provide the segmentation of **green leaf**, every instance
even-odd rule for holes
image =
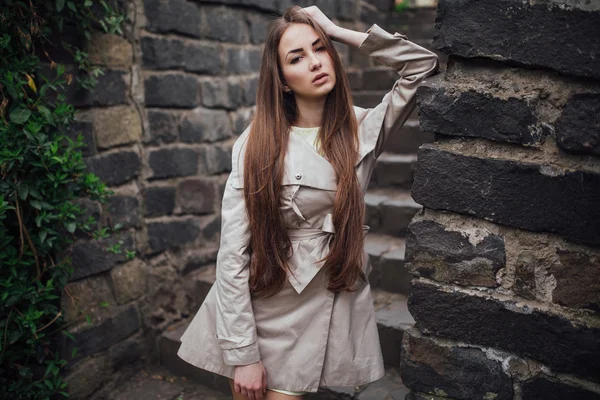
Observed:
[[[38,110],[43,117],[48,123],[53,124],[54,124],[54,122],[51,111],[46,107],[42,105],[38,105]]]
[[[11,121],[17,124],[24,124],[29,118],[31,114],[31,110],[24,108],[16,108],[11,112],[9,117]]]
[[[58,12],[62,11],[63,8],[65,3],[65,0],[56,0],[56,8]]]
[[[67,230],[71,233],[73,233],[75,231],[76,227],[76,223],[74,222],[69,222],[64,224]]]

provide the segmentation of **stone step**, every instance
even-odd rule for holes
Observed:
[[[379,233],[397,236],[405,236],[408,225],[417,212],[423,208],[413,200],[409,191],[405,189],[385,188],[373,188],[367,190],[365,197],[366,210],[365,223],[371,227],[369,233]]]
[[[431,132],[425,132],[421,130],[418,120],[412,118],[407,120],[399,131],[391,134],[385,144],[385,151],[390,153],[403,154],[416,154],[420,146],[425,143],[432,143],[435,138],[435,134]]]
[[[378,158],[369,184],[369,188],[382,187],[391,187],[409,189],[411,188],[413,180],[414,169],[417,159],[417,155],[394,154],[388,152],[384,152]]]
[[[382,234],[373,233],[368,233],[365,239],[365,248],[370,257],[371,263],[373,269],[369,277],[369,281],[373,289],[382,289],[394,293],[398,293],[406,295],[410,294],[410,283],[412,276],[404,267],[405,239]]]

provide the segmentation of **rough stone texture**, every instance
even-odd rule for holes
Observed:
[[[142,54],[142,63],[143,67],[153,69],[178,69],[184,67],[184,44],[183,40],[177,39],[172,39],[160,37],[147,36],[142,38],[141,42]]]
[[[558,255],[561,263],[552,265],[549,269],[549,273],[553,276],[556,281],[556,287],[552,293],[552,298],[554,302],[568,307],[585,308],[589,308],[600,312],[600,257],[587,255],[589,254],[558,250]]]
[[[231,159],[231,148],[223,146],[214,146],[209,149],[208,155],[207,166],[208,170],[206,171],[211,174],[216,174],[231,171],[232,160]]]
[[[190,143],[209,142],[213,142],[225,139],[232,136],[230,120],[226,110],[214,110],[197,108],[185,117],[181,125],[179,135],[182,142]]]
[[[114,224],[121,223],[123,228],[135,227],[140,227],[139,204],[138,198],[133,196],[121,196],[115,195],[110,197],[108,207],[108,212],[111,216],[111,219]]]
[[[242,105],[242,89],[239,83],[234,81],[223,79],[225,78],[212,78],[212,79],[201,82],[202,103],[205,107],[214,108],[224,108],[233,110]]]
[[[64,378],[68,385],[66,389],[69,394],[71,399],[85,399],[97,389],[104,381],[108,379],[113,371],[113,366],[109,357],[105,355],[96,357],[85,360],[75,366],[72,371]]]
[[[267,34],[268,26],[270,19],[264,15],[251,13],[247,15],[249,27],[249,31],[252,44],[259,44],[263,43],[266,39]]]
[[[253,77],[245,79],[243,83],[243,90],[244,104],[247,106],[252,106],[256,104],[256,100],[258,85],[258,77]]]
[[[106,275],[102,274],[68,284],[61,298],[61,308],[66,322],[71,322],[84,315],[88,314],[97,318],[105,318],[109,316],[111,311],[110,307],[116,305],[115,304],[113,293]],[[101,307],[102,302],[108,303],[109,307]]]
[[[172,247],[180,246],[194,241],[200,232],[200,228],[194,220],[190,219],[184,220],[173,220],[166,222],[151,222],[147,224],[148,236],[148,242],[151,252],[155,253],[164,251]]]
[[[150,129],[150,137],[148,141],[149,144],[161,144],[173,142],[177,140],[178,127],[180,118],[179,114],[167,111],[157,110],[147,110],[148,122]]]
[[[141,161],[138,154],[134,151],[124,150],[87,158],[85,161],[89,171],[95,174],[110,186],[116,186],[124,183],[138,176],[141,165]]]
[[[242,14],[224,7],[219,7],[207,6],[203,8],[208,28],[207,38],[224,42],[243,43],[247,43],[249,36],[248,27]]]
[[[229,48],[226,53],[227,55],[227,72],[231,74],[240,74],[254,72],[258,72],[260,66],[262,53],[259,49],[249,48]]]
[[[186,43],[183,50],[184,64],[184,69],[190,72],[206,74],[217,74],[221,72],[222,67],[221,52],[219,47],[213,44],[197,43]]]
[[[171,32],[178,33],[193,37],[201,37],[201,19],[198,7],[192,2],[185,0],[169,0],[165,1],[157,0],[144,0],[144,9],[147,21],[147,28],[151,31],[164,33]]]
[[[184,276],[191,272],[199,269],[204,267],[208,264],[216,262],[216,258],[218,253],[218,247],[214,246],[208,246],[208,245],[203,248],[194,250],[189,254],[181,271]],[[178,266],[182,266],[182,264],[178,264]]]
[[[141,119],[135,108],[128,106],[118,106],[115,107],[94,110],[93,122],[96,139],[96,144],[99,149],[104,149],[119,145],[128,144],[139,141],[142,135]]]
[[[77,138],[80,134],[82,137],[82,142],[84,146],[79,148],[83,156],[86,157],[91,155],[95,155],[97,151],[94,139],[93,130],[93,123],[90,121],[75,121],[70,125],[68,130],[66,134],[69,138],[75,142],[77,141]]]
[[[165,107],[182,108],[194,108],[197,104],[198,84],[195,78],[191,76],[180,74],[163,74],[148,76],[144,81],[145,98],[147,106]]]
[[[416,202],[430,208],[447,210],[474,215],[500,223],[530,230],[555,232],[572,241],[590,244],[600,244],[600,208],[595,206],[600,200],[600,174],[583,171],[573,171],[543,164],[473,157],[442,150],[431,144],[424,144],[419,150],[412,194]]]
[[[513,97],[506,99],[498,98],[486,93],[482,93],[475,90],[461,90],[450,86],[445,83],[442,74],[428,79],[417,89],[417,102],[422,130],[448,135],[474,137],[525,144],[532,144],[542,142],[545,136],[550,133],[538,120],[533,109],[526,100]]]
[[[78,348],[77,354],[72,360],[77,360],[81,359],[105,349],[112,345],[121,341],[140,329],[140,323],[138,309],[133,304],[120,310],[111,318],[104,319],[90,327],[86,322],[68,331],[74,336],[75,342],[62,335],[61,355],[64,359],[71,360],[71,353],[74,347]]]
[[[67,88],[67,101],[77,107],[102,106],[109,106],[127,103],[127,98],[129,75],[124,71],[112,69],[103,69],[104,73],[96,78],[97,82],[93,89],[89,91],[76,85],[69,85]]]
[[[600,356],[600,328],[576,325],[564,316],[536,309],[524,304],[513,301],[502,301],[457,291],[449,292],[429,283],[414,281],[409,299],[409,310],[417,322],[416,327],[423,332],[467,343],[496,348],[515,353],[523,357],[530,357],[546,364],[555,372],[572,373],[589,380],[600,381],[600,366],[597,361]],[[548,351],[548,344],[552,344],[552,352]]]
[[[558,145],[565,150],[600,155],[600,94],[586,93],[581,93],[572,95],[556,122],[556,137]]]
[[[117,68],[129,68],[132,63],[132,46],[130,42],[121,36],[99,32],[93,32],[88,50],[89,61],[93,64],[99,64],[103,66]]]
[[[200,214],[213,213],[217,207],[216,206],[216,186],[214,182],[210,180],[199,178],[195,178],[181,181],[178,187],[178,202],[183,213],[196,213]]]
[[[172,187],[155,186],[157,187],[148,187],[144,189],[145,216],[149,217],[172,214],[175,206],[175,201],[176,189]]]
[[[600,400],[600,392],[593,392],[587,389],[571,385],[564,382],[557,381],[551,378],[542,376],[526,381],[522,385],[522,396],[523,400],[543,399],[548,400],[561,400],[566,399],[589,400]]]
[[[478,286],[497,287],[496,273],[505,266],[506,260],[504,241],[502,237],[490,234],[475,244],[471,243],[467,233],[446,230],[444,226],[438,223],[417,217],[409,226],[407,238],[406,268],[414,274],[441,282]]]
[[[402,381],[413,390],[438,393],[452,398],[467,399],[482,399],[513,400],[513,386],[511,377],[504,373],[500,362],[487,357],[483,351],[476,348],[442,345],[434,339],[422,335],[414,329],[408,329],[403,338],[403,355],[400,366]]]
[[[600,10],[591,6],[586,10],[586,5],[569,2],[570,6],[562,6],[557,3],[525,3],[518,0],[464,0],[458,8],[454,0],[439,0],[433,46],[446,53],[463,57],[486,57],[518,63],[526,66],[548,68],[570,75],[596,78],[600,77],[600,59],[594,55],[600,53],[600,45],[594,32],[598,32],[598,22],[600,18]]]
[[[123,304],[139,297],[146,292],[146,267],[140,259],[134,259],[134,260],[111,269],[110,274],[114,289],[116,299],[118,304]]]
[[[196,174],[198,170],[198,155],[193,149],[185,148],[161,148],[157,150],[151,151],[148,157],[148,163],[153,172],[152,179],[161,179],[180,176],[187,176]]]

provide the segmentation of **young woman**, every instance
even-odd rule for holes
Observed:
[[[216,281],[182,338],[178,356],[197,367],[229,377],[235,399],[297,399],[305,392],[316,392],[319,386],[352,386],[365,384],[383,377],[384,370],[369,283],[366,278],[372,269],[363,242],[369,226],[364,225],[364,196],[376,159],[382,152],[387,138],[401,127],[415,107],[414,95],[419,83],[438,69],[438,60],[435,54],[411,42],[401,33],[390,34],[375,24],[365,34],[336,26],[315,6],[304,8],[293,6],[273,22],[266,40],[258,84],[256,112],[251,124],[235,142],[232,152],[232,171],[227,181],[222,203],[222,230],[216,270]],[[398,71],[398,80],[376,108],[366,109],[353,106],[347,77],[331,39],[355,47]]]

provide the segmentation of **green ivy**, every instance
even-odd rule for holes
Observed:
[[[73,271],[70,258],[57,256],[79,237],[101,240],[120,228],[98,228],[98,222],[77,202],[81,197],[104,203],[112,193],[97,176],[88,172],[82,157],[83,135],[72,132],[75,108],[67,101],[66,90],[71,85],[86,89],[92,88],[103,70],[90,64],[84,47],[95,29],[120,35],[124,18],[116,4],[102,0],[67,1],[63,0],[1,0],[0,6],[0,399],[52,399],[68,397],[62,371],[68,361],[61,358],[59,346],[62,334],[74,340],[67,330],[60,307],[60,299]],[[83,40],[81,48],[60,38],[67,28],[77,33]],[[51,54],[58,50],[71,54],[72,64],[67,66],[53,61]],[[120,242],[106,249],[111,252],[121,252]],[[83,315],[75,324],[84,318],[90,321],[89,315]],[[136,255],[128,250],[127,258]]]

